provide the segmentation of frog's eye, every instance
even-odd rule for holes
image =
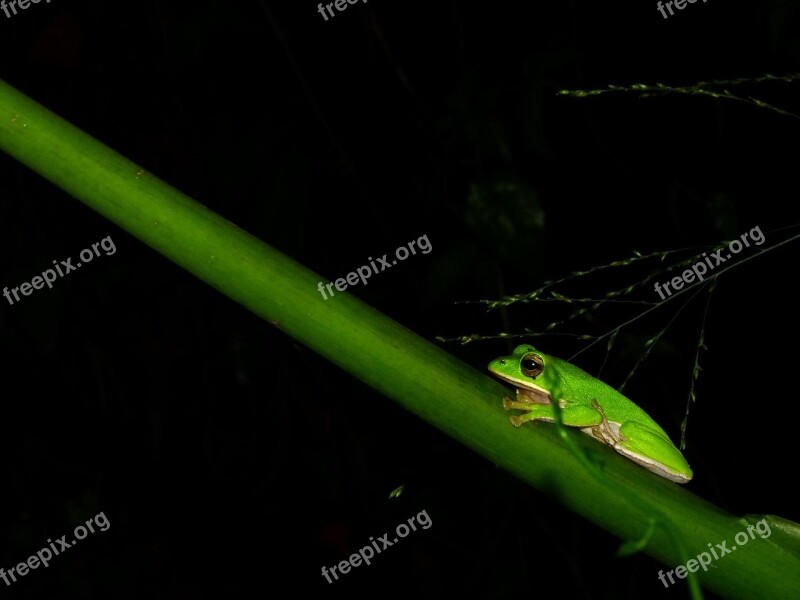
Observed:
[[[522,373],[528,377],[535,378],[543,372],[544,368],[544,361],[540,356],[534,353],[528,353],[523,356],[520,363]]]

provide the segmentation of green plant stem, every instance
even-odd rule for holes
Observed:
[[[469,366],[345,292],[323,301],[316,284],[326,280],[209,210],[0,81],[0,148],[191,273],[436,427],[537,488],[557,497],[562,503],[623,540],[640,539],[651,524],[651,516],[614,491],[614,485],[634,495],[675,524],[690,556],[708,550],[708,544],[732,539],[746,524],[680,486],[655,476],[578,432],[567,431],[577,445],[602,457],[604,476],[614,484],[607,486],[596,480],[559,438],[555,428],[544,425],[515,429],[501,406],[505,389],[488,375]],[[800,588],[800,558],[787,550],[789,538],[774,535],[768,539],[757,538],[739,550],[715,561],[711,570],[699,573],[702,584],[730,598],[789,597]],[[683,560],[665,532],[656,527],[645,551],[672,569]],[[653,586],[662,585],[653,572]]]

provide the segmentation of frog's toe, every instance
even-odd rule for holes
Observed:
[[[512,415],[509,419],[513,426],[515,427],[519,427],[525,423],[525,419],[523,419],[523,416],[517,415],[513,416]]]

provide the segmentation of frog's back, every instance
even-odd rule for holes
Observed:
[[[592,376],[582,369],[563,360],[557,359],[563,397],[591,406],[592,400],[596,400],[603,410],[608,420],[613,422],[622,423],[629,421],[634,421],[656,430],[669,439],[666,433],[646,412],[621,393],[604,382]]]

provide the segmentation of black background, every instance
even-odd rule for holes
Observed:
[[[674,85],[799,71],[798,1],[694,3],[665,21],[652,2],[547,2],[530,9],[513,2],[400,2],[369,0],[324,20],[312,2],[111,2],[55,0],[0,19],[0,78],[330,281],[425,234],[433,251],[407,260],[351,292],[426,338],[541,330],[566,314],[562,306],[543,304],[496,312],[457,302],[531,291],[547,280],[630,256],[635,251],[712,247],[759,226],[768,246],[795,234],[799,119],[737,102],[682,95],[644,99],[625,93],[578,99],[555,95],[558,90],[662,82]],[[118,249],[12,306],[0,300],[2,362],[0,432],[0,566],[8,569],[102,510],[112,524],[8,588],[0,582],[0,597],[195,598],[309,589],[316,594],[511,597],[546,597],[548,586],[584,598],[686,597],[685,585],[665,591],[656,576],[662,566],[646,556],[616,559],[618,540],[500,470],[247,312],[4,154],[0,159],[0,285],[14,287],[109,235]],[[719,279],[705,321],[706,344],[685,453],[696,474],[688,489],[735,514],[769,513],[800,521],[796,495],[785,483],[796,475],[797,384],[796,243],[745,262]],[[626,392],[678,439],[707,294],[687,303],[672,302],[622,331],[608,357],[602,343],[575,359],[583,368],[618,386],[642,354],[645,340],[676,319]],[[424,509],[434,523],[329,586],[319,573]],[[730,90],[800,114],[800,83],[763,83]],[[513,345],[506,340],[443,346],[479,369]],[[589,298],[649,275],[651,262],[623,280],[615,272],[564,291]],[[563,331],[601,335],[622,321],[625,309],[604,312]],[[587,345],[572,336],[530,338],[549,353],[569,357]],[[391,501],[388,494],[402,483],[405,492]],[[638,298],[657,300],[649,285]]]

